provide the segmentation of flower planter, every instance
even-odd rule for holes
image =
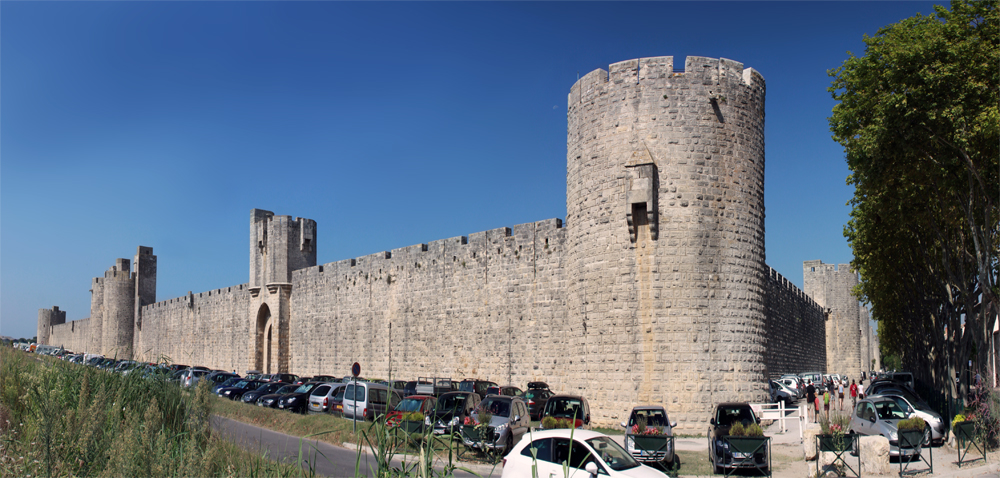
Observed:
[[[732,456],[731,471],[727,467],[727,476],[738,469],[755,469],[759,472],[771,476],[770,452],[769,447],[770,437],[764,436],[755,437],[741,436],[724,436],[723,438],[729,445],[729,452]]]
[[[910,464],[923,462],[928,465],[930,473],[933,474],[933,449],[928,446],[929,456],[929,462],[922,454],[922,444],[924,440],[925,430],[915,429],[897,430],[898,446],[900,453],[899,459],[900,469],[899,475],[916,473],[923,470],[913,471],[909,471]],[[904,450],[911,450],[915,452],[907,458],[903,457]]]
[[[857,452],[857,469],[849,465],[844,458],[845,453],[860,449],[859,442],[860,436],[854,432],[850,434],[832,435],[817,435],[817,470],[816,475],[820,476],[820,469],[823,464],[822,452],[834,453],[834,458],[830,465],[836,466],[839,462],[842,467],[838,470],[845,472],[850,471],[855,476],[860,477],[861,467],[861,453]]]
[[[630,434],[625,437],[626,448],[636,460],[645,463],[673,462],[674,437],[666,435],[634,435]]]
[[[956,439],[967,441],[974,441],[976,432],[974,421],[964,421],[955,424],[953,429]]]
[[[897,432],[898,440],[898,445],[900,448],[911,449],[916,449],[918,454],[922,445],[924,434],[924,430],[901,430]]]
[[[423,434],[425,431],[425,423],[422,421],[401,421],[399,427],[403,430],[408,434],[417,433]]]

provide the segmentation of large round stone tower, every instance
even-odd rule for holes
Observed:
[[[569,316],[573,346],[580,358],[568,364],[569,383],[590,384],[584,393],[598,406],[595,416],[622,417],[636,403],[663,404],[682,430],[703,432],[714,404],[725,401],[763,401],[766,397],[764,350],[764,115],[765,84],[761,74],[732,60],[688,56],[683,69],[674,67],[673,56],[624,61],[587,74],[571,87],[568,103],[567,172],[567,271]]]
[[[121,359],[132,359],[133,346],[134,296],[134,280],[130,270],[128,259],[117,259],[115,266],[105,272],[103,284],[104,297],[103,301],[102,334],[102,353],[106,356]]]

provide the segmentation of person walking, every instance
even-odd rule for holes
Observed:
[[[827,388],[824,392],[823,400],[826,419],[829,420],[829,415],[831,395],[829,388]]]
[[[839,404],[838,402],[839,410],[842,411],[843,410],[844,394],[844,384],[843,380],[841,380],[838,385],[838,396]]]
[[[853,379],[849,389],[852,401],[852,405],[851,410],[853,411],[855,408],[858,395],[858,386]]]
[[[806,388],[806,394],[807,400],[809,405],[807,410],[811,410],[814,412],[812,416],[814,423],[817,421],[818,409],[818,404],[816,401],[816,391],[815,387],[811,381]]]

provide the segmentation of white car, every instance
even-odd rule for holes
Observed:
[[[589,430],[552,429],[526,434],[503,460],[503,478],[521,477],[533,477],[544,478],[569,476],[582,478],[601,476],[629,478],[662,478],[666,475],[655,469],[637,462],[630,454],[611,438],[603,434]]]

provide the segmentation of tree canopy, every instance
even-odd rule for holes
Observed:
[[[829,120],[834,139],[844,146],[851,174],[846,181],[855,188],[851,217],[845,229],[861,279],[856,294],[870,304],[873,318],[879,322],[879,338],[883,353],[899,355],[904,366],[939,390],[952,389],[957,366],[960,372],[970,359],[983,367],[998,309],[998,201],[1000,197],[1000,112],[1000,18],[995,1],[954,1],[949,9],[937,5],[935,15],[918,15],[880,29],[875,36],[863,38],[867,48],[863,57],[850,54],[841,66],[829,72],[834,79],[829,90],[837,103]]]

